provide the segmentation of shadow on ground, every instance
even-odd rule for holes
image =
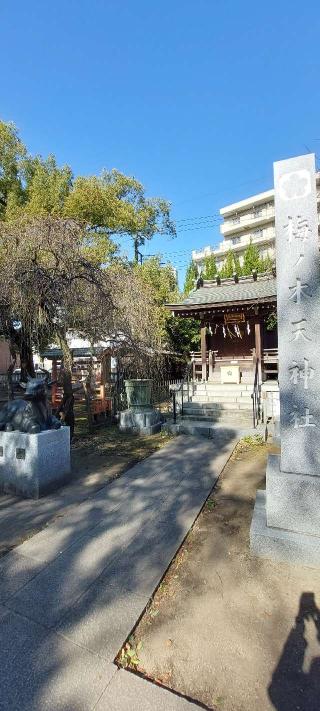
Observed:
[[[289,635],[278,663],[272,676],[272,680],[268,689],[269,695],[276,711],[291,711],[295,709],[302,711],[319,711],[320,705],[320,647],[315,657],[308,647],[308,636],[313,635],[320,644],[320,611],[316,604],[314,592],[302,592],[299,607],[295,622]],[[307,633],[307,626],[310,627]]]
[[[237,434],[232,428],[218,431],[215,441],[196,438],[178,437],[149,458],[127,471],[119,478],[79,504],[68,509],[48,527],[3,557],[0,562],[0,657],[1,711],[15,709],[66,711],[87,711],[95,706],[116,671],[113,660],[139,617],[194,520],[233,448]]]
[[[297,711],[313,711],[320,708],[319,641],[319,613],[313,593],[306,594],[305,590],[318,591],[320,583],[320,571],[251,557],[249,547],[249,532],[256,489],[263,487],[268,448],[264,446],[245,452],[237,450],[227,465],[219,482],[159,588],[151,605],[135,630],[135,645],[141,640],[140,667],[149,677],[158,679],[166,686],[221,711]],[[301,605],[297,616],[297,602],[301,598]],[[292,629],[292,621],[296,618],[297,622]]]
[[[23,499],[13,495],[0,494],[0,556],[40,530],[57,516],[64,515],[69,507],[81,502],[91,496],[108,483],[119,476],[127,469],[159,449],[168,441],[168,437],[158,434],[151,437],[134,436],[127,433],[120,433],[117,427],[109,426],[86,436],[76,437],[72,445],[71,452],[72,472],[67,484],[59,488],[53,493],[38,500]]]

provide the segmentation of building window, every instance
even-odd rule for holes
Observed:
[[[238,215],[234,215],[236,216],[232,217],[232,222],[233,224],[237,224],[240,223],[240,216]]]
[[[241,237],[239,236],[235,236],[237,237],[233,237],[231,241],[233,245],[239,244],[241,240]]]
[[[256,218],[260,217],[262,214],[262,207],[256,207],[258,208],[254,208],[253,213],[253,217]]]
[[[254,230],[252,234],[255,239],[260,238],[263,236],[263,229],[256,229],[258,230]]]

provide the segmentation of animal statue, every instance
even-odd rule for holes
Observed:
[[[51,414],[48,407],[46,388],[52,385],[46,378],[28,378],[27,383],[21,383],[21,387],[25,388],[25,393],[24,397],[8,402],[0,411],[0,431],[18,431],[31,434],[36,434],[45,430],[54,429],[59,429],[61,426],[61,421]]]

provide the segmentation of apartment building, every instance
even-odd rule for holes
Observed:
[[[192,250],[192,259],[198,267],[199,272],[203,270],[205,257],[214,253],[218,269],[221,268],[230,249],[237,254],[242,265],[244,253],[250,241],[257,246],[262,257],[275,257],[275,235],[274,190],[272,189],[252,196],[240,201],[226,206],[220,209],[220,214],[223,220],[220,226],[220,232],[223,238],[217,247],[207,246],[200,250]],[[317,173],[317,188],[318,212],[319,214],[320,191],[320,173]]]

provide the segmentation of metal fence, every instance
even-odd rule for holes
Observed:
[[[171,389],[175,386],[179,386],[182,382],[182,378],[165,379],[159,378],[149,378],[152,380],[151,401],[153,405],[162,409],[169,409],[173,406],[170,404],[171,398]],[[120,374],[112,386],[113,411],[115,413],[125,410],[128,406],[125,388],[125,381],[128,377],[124,374]]]

